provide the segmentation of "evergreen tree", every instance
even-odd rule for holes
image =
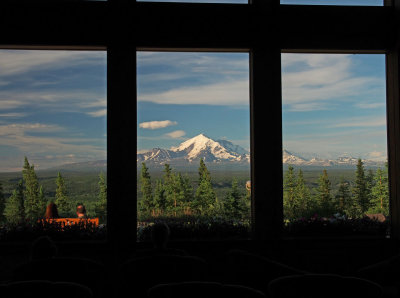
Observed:
[[[23,184],[22,180],[20,180],[17,187],[13,192],[5,206],[4,215],[8,223],[12,225],[17,225],[23,222],[24,222],[25,217],[24,202],[24,195]]]
[[[319,186],[317,190],[317,199],[316,197],[319,207],[320,211],[320,215],[323,216],[327,217],[332,215],[333,214],[333,210],[331,194],[331,183],[328,177],[328,173],[327,172],[324,168],[322,176],[321,174],[318,181],[319,185]]]
[[[152,214],[154,206],[153,197],[152,191],[151,178],[145,163],[143,161],[141,170],[140,181],[141,185],[142,199],[140,203],[139,210],[144,214],[148,215]]]
[[[4,211],[5,207],[5,196],[4,196],[2,184],[0,182],[0,223],[5,221]]]
[[[311,196],[310,191],[305,182],[302,170],[300,169],[299,169],[297,178],[297,182],[295,188],[295,199],[297,202],[297,207],[295,211],[296,217],[306,217],[310,216],[312,211],[311,200]]]
[[[192,209],[198,213],[202,215],[211,215],[215,211],[216,199],[216,195],[213,189],[211,181],[211,176],[202,158],[200,161],[199,174],[199,184],[193,201],[192,202]]]
[[[364,167],[361,159],[358,159],[357,167],[356,172],[356,176],[355,183],[353,188],[354,202],[356,206],[355,207],[357,211],[357,217],[361,217],[366,213],[370,206],[370,196],[368,192],[367,180],[366,180]]]
[[[164,215],[167,209],[167,203],[166,192],[163,184],[161,180],[157,180],[155,190],[154,197],[154,201],[155,207],[157,211],[156,212],[157,215]]]
[[[343,176],[342,176],[340,180],[339,187],[336,196],[335,195],[336,201],[336,210],[342,215],[346,215],[350,217],[354,217],[354,209],[353,207],[352,196],[349,183],[345,180]]]
[[[291,220],[296,219],[297,200],[296,193],[296,177],[293,166],[289,165],[284,177],[283,186],[283,197],[284,213],[284,217],[287,219]]]
[[[26,219],[32,222],[43,216],[45,210],[44,209],[40,200],[40,188],[36,174],[34,170],[34,165],[30,165],[27,157],[25,157],[23,171],[22,170],[25,187],[24,195],[25,199],[25,205]]]
[[[39,189],[38,204],[38,218],[42,218],[44,215],[46,210],[47,202],[47,201],[44,194],[43,186],[41,184]]]
[[[185,176],[179,175],[179,183],[181,190],[182,195],[182,199],[181,206],[182,204],[183,212],[186,214],[191,214],[191,208],[190,208],[192,200],[194,199],[193,188],[190,181],[189,177],[187,175]]]
[[[224,211],[227,217],[233,219],[240,220],[244,218],[245,217],[246,207],[245,202],[243,199],[243,197],[238,188],[238,183],[237,179],[233,179],[232,184],[232,188],[230,192],[226,195],[224,203]]]
[[[203,179],[210,180],[211,182],[211,178],[210,173],[207,168],[203,159],[201,157],[200,161],[200,165],[198,170],[199,176],[199,185]]]
[[[107,221],[107,186],[105,174],[102,171],[99,175],[99,180],[98,184],[99,188],[98,200],[96,204],[95,205],[95,212],[97,217],[99,217],[99,222],[104,223],[108,222]]]
[[[388,179],[387,172],[378,167],[374,178],[375,184],[371,191],[372,195],[371,204],[372,205],[369,211],[371,213],[381,213],[387,216],[389,215],[389,198]]]
[[[60,172],[59,171],[56,180],[55,204],[57,205],[59,213],[64,215],[66,216],[68,212],[69,212],[71,207],[67,195],[67,191],[65,183],[64,178],[62,177]]]

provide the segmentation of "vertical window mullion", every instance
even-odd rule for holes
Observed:
[[[256,240],[264,240],[279,237],[282,229],[283,216],[282,205],[282,129],[281,76],[280,50],[276,48],[254,47],[251,53],[251,66],[250,70],[251,74],[250,82],[251,102],[251,129],[253,133],[251,142],[252,148],[251,159],[252,157],[252,195],[253,235]]]

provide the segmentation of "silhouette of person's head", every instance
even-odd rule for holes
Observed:
[[[49,203],[46,209],[45,216],[45,218],[57,218],[59,217],[58,213],[57,206],[55,203],[51,202],[52,203]]]
[[[84,205],[82,204],[78,204],[76,208],[76,213],[78,218],[86,218],[86,209]]]
[[[49,258],[56,257],[58,254],[58,249],[56,245],[52,239],[48,236],[41,236],[37,238],[31,243],[30,251],[30,255],[29,256],[30,260],[36,260]]]
[[[151,231],[151,237],[153,244],[155,248],[160,249],[166,248],[169,238],[170,234],[170,230],[168,226],[165,222],[158,222],[153,225]]]

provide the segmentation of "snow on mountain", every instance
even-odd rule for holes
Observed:
[[[176,147],[173,147],[168,150],[166,149],[155,148],[147,152],[143,153],[137,155],[137,162],[147,161],[160,162],[158,163],[174,160],[185,160],[189,162],[202,158],[204,160],[210,162],[219,162],[223,161],[238,162],[250,162],[249,153],[244,149],[228,141],[215,141],[203,134],[200,134],[187,140]]]
[[[226,162],[237,163],[241,164],[250,162],[250,155],[247,150],[226,140],[214,140],[203,134],[198,135],[185,141],[179,145],[169,149],[155,148],[146,152],[137,154],[137,162],[152,162],[157,164],[174,163],[178,163],[183,164],[192,163],[202,158],[204,161],[213,163]],[[333,167],[342,166],[355,166],[359,160],[346,154],[340,156],[336,159],[323,159],[315,157],[307,159],[284,149],[282,153],[282,160],[283,164],[289,164],[299,166]],[[363,160],[365,166],[381,166],[385,163],[369,160]]]
[[[342,155],[335,159],[323,159],[314,157],[310,159],[306,159],[296,155],[284,149],[283,152],[283,164],[288,164],[300,166],[318,166],[322,167],[341,166],[356,166],[358,162],[358,158],[356,158],[346,155]],[[363,160],[364,166],[381,166],[385,163],[369,160]]]
[[[219,140],[215,141],[217,142],[227,149],[227,150],[240,154],[249,154],[248,150],[245,149],[238,145],[236,145],[231,142],[227,140]]]
[[[288,151],[284,149],[283,152],[283,163],[286,164],[299,165],[303,164],[307,162],[304,158],[297,156]]]
[[[168,161],[169,161],[177,157],[177,155],[172,151],[164,149],[158,148],[153,148],[153,149],[147,152],[139,154],[137,154],[137,162],[144,162],[149,160],[162,163]]]
[[[199,135],[184,142],[177,147],[170,148],[170,150],[179,154],[184,153],[187,160],[192,161],[196,159],[202,158],[206,161],[228,160],[231,161],[241,161],[243,158],[242,154],[237,153],[230,148],[227,148],[220,143],[209,138],[203,134],[199,134]],[[234,147],[232,143],[229,142],[230,147]]]

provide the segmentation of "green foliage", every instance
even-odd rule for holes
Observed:
[[[16,190],[15,188],[11,196],[5,206],[4,215],[8,223],[12,225],[17,225],[23,223],[25,219],[24,198],[23,182],[20,180]]]
[[[4,196],[2,183],[0,183],[0,223],[3,222],[4,222],[5,218],[4,214],[5,206],[5,196]]]
[[[389,213],[389,198],[388,179],[387,170],[383,170],[380,168],[378,168],[375,175],[374,180],[374,184],[372,185],[371,194],[372,195],[371,202],[371,207],[368,212],[371,213],[381,213],[388,217]]]
[[[294,219],[298,217],[298,201],[296,191],[296,177],[293,166],[289,165],[287,172],[285,173],[283,185],[283,193],[284,217],[288,219]]]
[[[298,172],[297,182],[295,187],[295,191],[297,198],[297,212],[300,216],[304,216],[308,217],[312,215],[310,212],[313,208],[314,206],[312,205],[311,194],[309,189],[305,182],[304,175],[303,177],[303,172],[300,168]]]
[[[161,179],[157,180],[155,189],[154,198],[154,202],[156,211],[156,215],[163,215],[166,213],[167,207],[167,203],[166,192],[165,188]]]
[[[339,188],[335,197],[336,201],[336,209],[339,213],[340,214],[344,215],[345,214],[350,217],[356,217],[354,204],[352,200],[352,196],[349,182],[345,180],[343,176],[342,176],[340,181]]]
[[[190,240],[211,239],[215,239],[219,240],[224,239],[228,240],[235,239],[244,239],[248,238],[250,229],[250,221],[246,220],[228,219],[224,217],[214,216],[188,215],[174,217],[142,218],[137,228],[138,241],[151,241],[151,226],[158,221],[165,222],[169,227],[171,232],[170,239],[173,240]]]
[[[242,219],[246,217],[247,213],[247,208],[246,203],[244,199],[243,194],[241,194],[238,188],[238,181],[235,179],[233,179],[231,192],[226,196],[224,202],[223,207],[225,214],[228,218],[235,219]]]
[[[56,180],[56,182],[55,204],[57,205],[58,210],[61,217],[65,216],[70,210],[71,208],[69,200],[67,195],[67,191],[65,183],[64,178],[62,177],[60,172],[58,172]]]
[[[216,195],[213,188],[211,181],[211,176],[202,158],[200,161],[199,174],[199,183],[194,199],[192,203],[192,208],[197,214],[204,215],[211,215],[215,212],[216,204]]]
[[[362,162],[361,159],[358,159],[356,174],[355,184],[353,188],[354,201],[355,203],[357,215],[359,217],[363,216],[371,206],[370,199],[370,195],[368,191],[368,186],[369,188],[365,174],[365,170]]]
[[[34,165],[30,165],[26,156],[24,160],[23,173],[23,178],[25,186],[24,197],[25,197],[24,208],[25,206],[26,219],[33,222],[40,218],[44,215],[46,206],[46,202],[44,196],[43,191],[39,185],[38,179],[34,169]]]
[[[319,207],[319,214],[322,216],[328,216],[332,215],[334,210],[333,205],[331,194],[331,183],[328,177],[328,172],[324,169],[322,174],[319,178],[318,182],[319,186],[317,190],[316,200]]]
[[[143,197],[143,198],[140,202],[139,208],[140,212],[145,213],[150,215],[153,210],[154,206],[152,188],[150,175],[145,163],[143,161],[142,165],[141,176],[140,175],[141,190]]]
[[[97,217],[99,217],[99,222],[105,224],[107,221],[107,187],[106,178],[103,172],[102,171],[99,175],[99,180],[98,185],[99,187],[98,200],[95,205],[95,212]]]

